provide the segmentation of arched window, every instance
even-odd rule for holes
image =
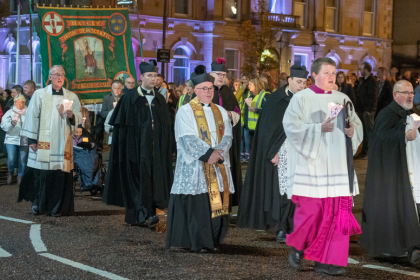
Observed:
[[[175,60],[173,70],[173,81],[177,86],[187,81],[190,75],[189,71],[190,65],[188,52],[182,47],[178,47],[175,51],[173,56]]]

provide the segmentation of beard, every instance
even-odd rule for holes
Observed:
[[[411,103],[412,104],[403,103],[402,106],[405,110],[411,110],[413,108],[413,104]]]

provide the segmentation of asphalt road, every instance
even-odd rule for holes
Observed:
[[[76,193],[75,206],[76,212],[75,216],[55,218],[46,216],[33,216],[30,212],[30,202],[17,203],[18,189],[16,185],[0,185],[0,279],[330,279],[335,278],[324,275],[318,275],[313,272],[313,263],[305,260],[301,271],[296,271],[290,267],[287,260],[289,249],[286,245],[275,243],[275,233],[242,229],[238,229],[232,224],[225,242],[218,252],[198,254],[182,249],[173,249],[166,251],[164,247],[165,233],[154,232],[146,228],[126,226],[124,222],[124,208],[105,206],[100,200],[94,200],[89,193]],[[350,262],[346,274],[338,279],[414,279],[420,277],[420,271],[403,259],[394,262],[370,257],[358,244],[357,235],[350,244]],[[356,161],[356,167],[360,184],[363,187],[366,161]],[[356,217],[360,222],[362,195],[358,195],[354,210]],[[160,225],[160,231],[165,230],[163,221]]]

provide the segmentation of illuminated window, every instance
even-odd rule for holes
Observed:
[[[42,69],[41,56],[39,50],[39,44],[38,42],[35,48],[33,59],[33,79],[36,85],[41,87],[42,85]]]
[[[365,0],[364,5],[364,18],[363,31],[363,35],[374,35],[374,31],[375,25],[374,27],[375,9],[375,5],[374,0]]]
[[[306,0],[294,0],[294,15],[296,16],[300,16],[297,20],[297,22],[296,23],[300,25],[302,27],[306,27],[307,17],[307,5]]]
[[[16,73],[16,52],[11,52],[9,56],[9,71],[8,80],[8,84],[11,84],[15,85],[17,84]]]
[[[180,47],[175,50],[174,55],[175,60],[173,69],[173,81],[177,86],[186,82],[189,78],[189,71],[190,65],[189,61],[189,57],[188,53],[182,48]]]
[[[325,21],[326,31],[337,31],[337,10],[338,12],[337,4],[338,0],[327,0],[326,5],[326,19]]]
[[[226,19],[237,20],[238,18],[238,7],[237,0],[225,0],[225,17]]]

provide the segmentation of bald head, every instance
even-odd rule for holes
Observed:
[[[412,109],[413,105],[413,101],[414,95],[413,87],[410,82],[409,82],[405,80],[399,80],[395,85],[393,89],[393,96],[395,101],[402,107],[406,110],[408,110]]]

